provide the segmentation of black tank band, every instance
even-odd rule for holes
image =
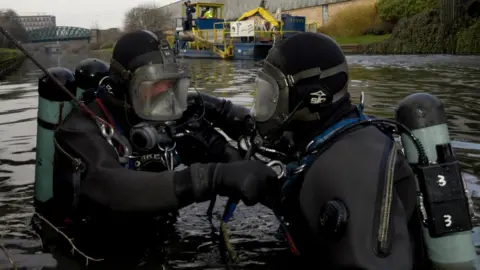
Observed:
[[[45,129],[54,131],[55,130],[56,130],[59,125],[57,124],[53,124],[41,119],[42,118],[37,118],[37,122],[39,126]]]

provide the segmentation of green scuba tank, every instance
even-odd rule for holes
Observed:
[[[428,165],[416,165],[412,166],[418,181],[419,195],[419,205],[423,218],[423,231],[426,250],[434,269],[457,270],[475,269],[476,252],[472,239],[472,217],[473,207],[467,194],[466,187],[461,175],[459,163],[455,157],[451,146],[445,111],[442,102],[437,98],[427,93],[417,93],[409,96],[401,101],[396,111],[396,120],[411,130],[413,134],[421,143],[429,161]],[[411,139],[407,135],[402,135],[402,142],[407,160],[412,164],[418,163],[418,152]]]
[[[109,68],[108,64],[103,61],[99,59],[91,58],[87,58],[89,59],[82,60],[77,66],[75,70],[75,77],[77,84],[77,98],[87,103],[91,101],[94,98],[98,85],[103,78],[109,75]],[[89,96],[84,96],[85,91],[90,91],[92,92]]]
[[[38,106],[37,129],[36,159],[34,193],[34,197],[37,202],[44,203],[53,197],[53,175],[54,153],[55,149],[53,140],[54,132],[58,126],[70,112],[72,108],[71,98],[65,93],[62,90],[55,82],[45,75],[38,80]],[[74,75],[70,70],[60,67],[55,67],[47,70],[73,94],[76,95],[76,84]]]

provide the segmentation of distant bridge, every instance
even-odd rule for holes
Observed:
[[[90,43],[91,35],[91,31],[88,29],[76,27],[60,26],[50,27],[36,29],[28,31],[28,37],[29,43],[37,43],[57,41],[88,40]]]

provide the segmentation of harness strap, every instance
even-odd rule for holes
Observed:
[[[293,183],[297,178],[300,172],[304,171],[304,170],[314,162],[315,156],[313,153],[316,150],[329,138],[338,130],[346,126],[354,124],[369,119],[366,115],[364,115],[360,108],[356,107],[360,116],[356,118],[350,118],[344,119],[338,122],[332,126],[316,137],[307,146],[306,153],[308,154],[298,162],[293,162],[287,165],[287,175],[289,175],[282,188],[282,197],[285,196],[286,191]]]
[[[97,97],[96,102],[99,106],[105,115],[108,121],[114,129],[117,132],[123,135],[124,133],[123,131],[118,124],[114,119],[111,114],[103,103],[101,99]],[[127,165],[128,170],[129,169],[133,168],[133,161],[134,160],[130,159]],[[120,154],[123,150],[122,145],[119,144],[118,147],[118,151]]]
[[[72,204],[75,209],[78,205],[79,201],[79,195],[81,179],[81,171],[77,170],[73,173],[72,177],[73,191],[73,202]]]

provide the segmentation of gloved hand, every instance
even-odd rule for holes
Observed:
[[[209,200],[215,195],[219,195],[241,200],[248,206],[254,205],[259,202],[267,206],[271,204],[277,196],[280,190],[280,183],[275,172],[261,161],[255,161],[248,160],[229,163],[192,164],[189,168],[176,173],[175,178],[176,194],[181,206],[185,206],[194,202],[203,202]]]
[[[267,205],[275,198],[279,191],[280,183],[276,173],[270,168],[260,161],[246,160],[229,163],[219,164],[217,165],[213,175],[214,187],[214,192],[220,195],[235,199],[241,199],[246,205],[251,206],[260,203]]]
[[[235,104],[228,100],[203,93],[189,92],[188,97],[189,108],[194,107],[200,111],[205,107],[205,113],[204,118],[214,126],[219,128],[227,134],[231,139],[236,140],[242,135],[244,134],[246,126],[245,123],[245,118],[250,115],[250,110],[243,106]]]

